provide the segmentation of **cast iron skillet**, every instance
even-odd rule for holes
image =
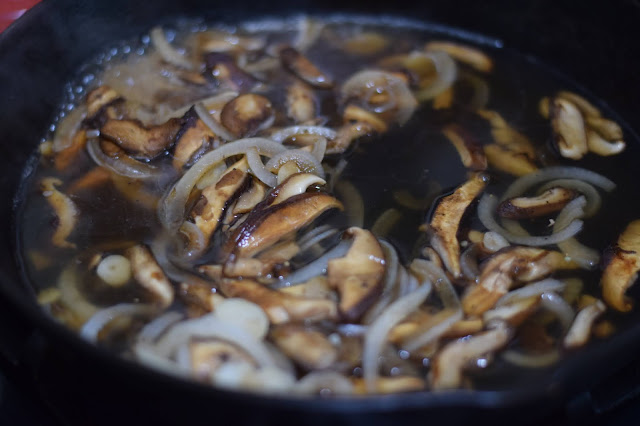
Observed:
[[[58,419],[70,424],[105,425],[120,422],[143,424],[208,424],[224,421],[253,425],[290,424],[386,424],[463,423],[491,420],[501,423],[527,423],[564,412],[568,403],[577,401],[576,395],[594,395],[588,392],[631,360],[640,358],[640,326],[637,312],[624,318],[624,331],[602,344],[595,345],[561,365],[551,373],[507,392],[484,392],[422,393],[394,396],[315,400],[263,397],[211,389],[166,377],[108,354],[84,342],[43,314],[35,303],[31,289],[21,280],[13,221],[18,183],[35,163],[29,159],[63,97],[63,87],[81,63],[111,43],[139,35],[157,23],[169,21],[177,16],[198,17],[212,21],[229,21],[304,11],[317,13],[336,12],[388,13],[460,27],[502,40],[506,47],[525,52],[557,67],[609,104],[633,125],[640,107],[640,75],[637,71],[640,50],[636,45],[640,15],[636,2],[620,2],[615,5],[541,1],[521,6],[520,2],[500,1],[487,5],[473,1],[451,1],[433,4],[398,0],[388,3],[369,0],[348,2],[331,0],[306,2],[278,0],[256,4],[248,0],[236,0],[228,3],[192,0],[157,0],[145,2],[114,0],[97,3],[63,0],[42,2],[0,36],[0,158],[1,178],[0,237],[5,243],[0,248],[0,357],[6,370],[51,406]],[[633,177],[635,157],[623,162]]]

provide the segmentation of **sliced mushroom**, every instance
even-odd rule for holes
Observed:
[[[279,241],[282,237],[299,229],[312,221],[326,210],[334,208],[342,209],[342,205],[335,197],[322,193],[306,193],[294,196],[279,204],[262,209],[256,209],[249,213],[248,217],[229,239],[223,249],[223,253],[232,253],[236,257],[250,257]]]
[[[63,193],[59,191],[56,187],[62,185],[62,180],[55,178],[50,177],[42,179],[40,186],[43,195],[56,214],[55,229],[54,233],[52,237],[52,242],[55,246],[63,248],[75,248],[76,244],[66,241],[74,228],[78,218],[79,212],[73,201]]]
[[[363,55],[370,55],[378,53],[387,48],[391,41],[386,37],[378,33],[370,32],[361,32],[347,39],[341,44],[341,48],[347,52],[352,54]]]
[[[307,369],[312,370],[324,369],[329,367],[336,361],[338,354],[337,350],[323,333],[315,330],[308,329],[301,325],[295,324],[287,324],[274,327],[270,334],[272,340],[283,352],[286,355],[299,365]]]
[[[336,137],[332,140],[328,141],[326,154],[332,154],[341,153],[351,146],[351,145],[356,139],[373,134],[375,130],[371,125],[361,122],[356,122],[354,123],[349,123],[345,124],[339,128]]]
[[[574,349],[585,345],[590,337],[594,322],[605,312],[606,308],[605,304],[602,301],[598,300],[593,303],[585,307],[579,311],[574,320],[563,341],[563,344],[566,349]]]
[[[626,143],[624,141],[620,140],[610,142],[602,137],[597,131],[588,128],[587,133],[587,143],[589,151],[602,156],[609,156],[618,154],[623,151],[626,147]]]
[[[270,126],[274,119],[274,112],[270,101],[265,96],[254,94],[245,94],[237,97],[226,104],[221,112],[221,123],[237,137],[246,137],[254,135],[261,130]]]
[[[525,154],[532,161],[536,156],[534,147],[530,140],[523,134],[519,132],[506,122],[506,121],[497,111],[480,109],[475,112],[490,123],[492,136],[496,143],[513,152]]]
[[[192,341],[189,345],[190,362],[192,371],[195,377],[204,380],[208,380],[216,370],[226,363],[247,363],[257,368],[257,365],[250,355],[231,343],[219,340],[211,340],[207,341]]]
[[[86,99],[87,109],[87,116],[85,121],[91,123],[109,106],[117,102],[120,102],[124,100],[118,93],[109,87],[103,85],[89,92]]]
[[[482,174],[474,174],[471,179],[456,189],[454,193],[442,199],[436,208],[429,226],[429,230],[431,234],[430,242],[432,247],[437,251],[449,271],[457,278],[461,277],[460,260],[460,246],[457,237],[458,229],[462,218],[465,212],[474,199],[482,192],[488,182]]]
[[[241,92],[246,92],[252,89],[259,83],[257,79],[250,74],[241,69],[236,63],[234,57],[226,53],[216,52],[206,53],[204,57],[205,66],[208,74],[231,89]]]
[[[191,215],[195,224],[202,233],[207,243],[212,235],[218,227],[222,220],[225,212],[230,204],[244,191],[250,180],[248,173],[248,163],[245,156],[243,158],[228,168],[216,183],[203,189],[200,200],[196,204],[192,210]]]
[[[269,197],[269,205],[276,205],[281,203],[294,196],[305,193],[308,187],[315,185],[325,185],[325,180],[312,173],[295,173],[286,178],[285,180],[272,191]]]
[[[538,168],[532,160],[527,155],[527,154],[510,150],[498,144],[489,144],[484,146],[484,150],[488,163],[496,169],[515,176],[523,176],[535,172]]]
[[[153,295],[154,298],[161,307],[167,307],[173,302],[174,294],[174,289],[163,271],[154,258],[149,249],[142,245],[136,245],[126,250],[125,253],[131,263],[131,267],[134,279]]]
[[[512,198],[504,201],[499,205],[497,211],[500,216],[511,219],[518,219],[531,218],[543,216],[559,211],[568,203],[578,195],[576,191],[562,187],[553,187],[536,196],[530,197],[525,196]]]
[[[443,128],[442,132],[456,148],[464,166],[472,170],[477,171],[485,170],[487,166],[487,161],[482,146],[473,136],[457,125],[448,125]]]
[[[573,104],[587,117],[591,117],[596,118],[601,116],[601,111],[583,97],[572,92],[568,91],[559,91],[556,96],[565,99]]]
[[[509,304],[491,309],[485,312],[482,317],[484,322],[487,323],[494,320],[501,320],[506,322],[510,325],[516,327],[526,320],[537,308],[540,302],[540,297],[536,296],[520,299]]]
[[[214,310],[217,304],[224,300],[222,296],[218,294],[212,285],[201,280],[199,281],[191,280],[188,282],[182,282],[178,287],[178,292],[177,294],[180,299],[187,307],[188,313],[190,317],[198,317]]]
[[[437,390],[455,389],[461,386],[463,377],[462,375],[464,367],[471,361],[481,356],[497,350],[504,346],[508,341],[511,334],[509,329],[504,322],[498,322],[497,326],[493,329],[474,335],[467,339],[461,339],[448,344],[433,358],[431,366],[431,371],[429,376],[432,389]]]
[[[334,299],[335,294],[329,286],[327,278],[324,276],[317,276],[303,283],[279,289],[280,292],[300,297],[315,298]]]
[[[490,72],[493,68],[493,60],[480,50],[465,45],[451,42],[441,41],[430,41],[425,46],[425,51],[442,51],[448,54],[455,59],[468,65],[482,72]]]
[[[284,67],[305,82],[315,87],[326,89],[333,87],[333,82],[330,77],[321,71],[308,59],[298,51],[292,47],[283,47],[279,52],[280,59]]]
[[[296,81],[287,88],[287,96],[286,100],[287,106],[287,114],[295,123],[302,123],[312,120],[316,115],[316,102],[313,91],[309,86],[302,82]]]
[[[235,281],[223,281],[220,286],[221,290],[228,297],[239,297],[257,304],[264,310],[272,324],[281,324],[293,321],[316,321],[328,319],[335,319],[337,315],[337,307],[335,302],[329,299],[298,297],[270,289],[252,280],[237,280]]]
[[[57,171],[62,172],[67,172],[72,164],[77,161],[78,157],[84,150],[87,141],[86,130],[79,130],[73,137],[71,144],[62,150],[55,153],[54,160],[54,165]]]
[[[173,118],[163,124],[154,126],[147,128],[138,120],[120,120],[110,119],[106,121],[100,130],[101,136],[116,143],[128,152],[148,158],[152,158],[169,148],[180,128],[181,119]]]
[[[216,136],[206,124],[198,118],[198,115],[192,107],[182,119],[182,125],[175,138],[176,141],[173,156],[172,164],[175,169],[180,170],[190,161],[196,152],[203,149],[214,147]]]
[[[570,262],[560,252],[531,247],[517,246],[510,246],[496,253],[481,265],[481,273],[477,284],[470,288],[468,292],[462,297],[462,306],[467,315],[480,315],[493,307],[499,299],[509,291],[515,281],[528,282],[542,278],[559,269],[572,269],[577,266]]]
[[[97,188],[109,182],[112,177],[112,173],[107,169],[100,166],[96,166],[80,177],[71,182],[68,189],[69,194],[74,195],[81,191]]]
[[[254,209],[264,198],[267,190],[264,184],[256,178],[253,178],[250,187],[239,197],[233,211],[234,215],[247,213]]]
[[[552,128],[554,135],[555,144],[563,157],[577,160],[583,157],[588,151],[586,131],[583,116],[579,109],[572,103],[563,98],[557,97],[550,101],[550,115]]]
[[[608,305],[621,312],[627,312],[631,310],[633,305],[631,299],[625,296],[625,292],[635,283],[640,267],[640,220],[635,220],[630,223],[619,237],[613,255],[605,268],[601,279],[601,283],[603,290],[603,298]]]
[[[358,106],[350,104],[345,109],[343,115],[343,119],[345,123],[363,123],[377,132],[382,133],[386,132],[388,129],[387,123],[376,114]]]
[[[330,286],[337,289],[340,296],[340,302],[339,307],[341,315],[348,321],[354,321],[360,318],[365,311],[372,305],[382,289],[385,267],[385,256],[379,243],[371,232],[353,226],[344,233],[353,237],[353,242],[346,256],[329,260],[327,270],[327,274]]]
[[[425,386],[424,381],[422,378],[410,376],[394,376],[392,377],[377,377],[375,383],[375,392],[381,394],[394,394],[404,392],[413,392],[423,390]],[[368,394],[368,389],[364,379],[360,378],[354,378],[353,381],[355,394]]]

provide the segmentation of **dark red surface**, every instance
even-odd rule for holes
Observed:
[[[12,22],[20,17],[27,10],[36,4],[41,0],[0,0],[0,32],[4,31]]]

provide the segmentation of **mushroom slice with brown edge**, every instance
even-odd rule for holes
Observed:
[[[161,268],[156,261],[148,248],[142,245],[136,245],[126,250],[125,254],[131,262],[131,267],[135,280],[153,295],[154,298],[161,307],[167,307],[173,302],[174,296],[174,290],[171,284]]]
[[[311,370],[315,370],[328,368],[336,361],[338,354],[337,350],[323,333],[308,328],[298,324],[282,324],[274,327],[270,334],[271,339],[283,352],[295,362],[305,368]]]
[[[255,367],[258,367],[253,358],[241,349],[231,343],[219,340],[208,340],[204,341],[196,340],[189,343],[190,362],[193,374],[196,378],[204,380],[209,380],[212,374],[224,364],[228,362],[245,363],[250,364]]]
[[[499,299],[509,291],[515,281],[528,282],[542,278],[559,269],[574,269],[576,265],[566,260],[562,253],[533,247],[511,246],[497,252],[482,265],[478,283],[469,289],[462,299],[462,304],[464,312],[469,315],[480,315],[493,307]]]
[[[345,234],[355,238],[345,257],[332,259],[328,262],[327,273],[330,287],[337,289],[340,299],[339,307],[341,315],[348,321],[356,321],[371,306],[382,289],[381,285],[384,277],[385,265],[385,258],[382,248],[372,232],[355,227],[345,230]]]
[[[233,99],[224,106],[221,112],[220,119],[225,128],[238,137],[246,137],[254,135],[261,130],[270,126],[274,120],[275,114],[270,101],[265,96],[254,94],[243,94]]]
[[[312,86],[327,90],[333,86],[333,82],[330,77],[321,71],[308,59],[294,48],[289,46],[280,49],[279,54],[280,59],[283,66],[299,78]]]
[[[135,155],[139,155],[148,158],[153,158],[168,148],[174,141],[174,139],[180,128],[181,119],[173,118],[163,124],[154,126],[147,128],[138,120],[120,120],[110,119],[106,121],[100,130],[101,136],[116,143],[125,150]]]
[[[244,280],[224,281],[220,284],[220,288],[227,297],[239,297],[250,301],[258,305],[264,310],[272,324],[281,324],[293,321],[316,321],[328,319],[332,320],[337,318],[337,303],[331,300],[318,298],[298,297],[270,289],[255,281],[246,279]]]
[[[630,311],[633,305],[631,299],[625,296],[625,292],[635,283],[640,267],[640,220],[635,220],[630,223],[619,237],[616,246],[613,250],[613,254],[605,268],[601,280],[604,301],[610,306],[619,311],[624,312]]]
[[[485,119],[490,123],[492,136],[495,142],[501,146],[511,151],[524,154],[528,159],[532,160],[536,157],[534,147],[530,140],[523,134],[514,129],[498,112],[492,110],[480,109],[475,112],[480,116]]]
[[[605,304],[601,300],[596,300],[595,302],[585,307],[579,311],[575,318],[564,339],[563,344],[565,348],[572,349],[580,347],[587,343],[591,333],[592,327],[595,321],[605,312],[606,308]]]
[[[174,147],[172,164],[175,169],[180,170],[190,161],[197,151],[213,146],[216,139],[216,135],[211,130],[198,116],[193,107],[182,117],[182,125],[175,138],[176,142]]]
[[[486,54],[475,48],[461,44],[444,41],[430,41],[425,46],[425,51],[442,51],[448,54],[455,59],[468,65],[482,72],[490,72],[493,68],[493,61]]]
[[[114,112],[103,114],[108,107],[112,106],[118,102],[122,102],[125,100],[117,92],[108,86],[103,85],[89,92],[86,98],[87,110],[87,116],[85,119],[85,124],[101,126],[100,118],[115,118]]]
[[[343,115],[343,119],[345,123],[364,123],[378,133],[385,133],[388,129],[388,124],[381,118],[377,114],[355,105],[349,104],[345,109]]]
[[[340,127],[338,130],[335,138],[328,141],[326,153],[331,154],[341,153],[348,149],[355,140],[359,138],[371,135],[375,133],[375,129],[369,124],[361,122],[356,122],[354,123],[347,123]]]
[[[191,215],[195,224],[202,233],[207,243],[223,218],[224,213],[233,200],[239,196],[249,183],[250,178],[247,172],[248,168],[248,163],[245,156],[224,172],[216,183],[207,187],[202,190],[201,197],[192,210]]]
[[[250,257],[279,241],[282,237],[299,229],[312,221],[321,214],[327,210],[334,208],[342,209],[342,205],[336,198],[324,193],[305,193],[294,196],[279,204],[261,209],[257,208],[250,213],[242,224],[230,237],[223,248],[223,253],[232,254],[231,261],[238,257]]]
[[[268,203],[270,205],[276,205],[281,203],[292,197],[306,192],[308,187],[315,185],[323,185],[326,183],[323,179],[312,173],[294,173],[288,177],[279,185],[273,190],[269,196]]]
[[[581,158],[588,152],[587,139],[584,120],[580,110],[572,103],[563,98],[556,97],[550,101],[549,109],[549,113],[551,120],[551,124],[554,135],[555,144],[563,157],[577,160]]]
[[[578,195],[576,191],[560,187],[553,187],[534,197],[517,197],[505,200],[498,206],[497,211],[500,216],[511,219],[520,219],[544,216],[559,211]]]
[[[467,339],[463,339],[457,340],[446,345],[432,360],[431,371],[429,376],[432,389],[437,390],[455,389],[461,387],[463,376],[463,369],[468,363],[474,359],[497,350],[504,346],[509,340],[511,333],[508,326],[501,321],[496,324],[495,328],[474,335]]]
[[[482,147],[480,144],[473,136],[457,125],[452,124],[444,127],[442,131],[447,138],[454,146],[458,152],[464,166],[472,170],[477,171],[485,170],[487,166],[487,161]]]
[[[498,144],[489,144],[484,146],[484,152],[489,164],[496,169],[515,176],[523,176],[535,172],[538,168],[532,160],[524,153],[513,151]]]
[[[232,89],[241,92],[247,92],[256,86],[259,82],[255,77],[241,69],[236,63],[234,57],[226,53],[216,52],[211,52],[204,55],[204,60],[206,68],[206,72],[218,81]]]
[[[440,256],[446,266],[448,271],[456,278],[461,277],[460,258],[460,246],[456,235],[462,218],[465,212],[474,199],[482,192],[487,183],[486,177],[482,174],[477,173],[470,177],[472,178],[456,189],[454,193],[442,199],[436,208],[429,226],[429,231],[431,234],[430,242],[432,246]]]
[[[55,178],[49,177],[41,180],[40,187],[43,195],[56,214],[55,229],[54,233],[52,237],[52,242],[55,246],[63,248],[76,248],[75,244],[66,240],[73,230],[77,221],[79,212],[73,201],[63,193],[59,191],[56,187],[62,185],[62,180]]]
[[[316,115],[316,102],[313,91],[309,86],[304,83],[299,81],[294,81],[287,89],[287,96],[286,100],[287,110],[287,115],[296,123],[301,123],[311,121]]]
[[[177,295],[180,300],[187,307],[187,313],[189,317],[198,317],[214,310],[216,305],[224,298],[217,293],[213,285],[203,280],[192,279],[187,282],[181,282],[177,288]]]

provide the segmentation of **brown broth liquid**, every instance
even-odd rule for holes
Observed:
[[[359,141],[342,156],[326,157],[331,165],[343,157],[348,163],[340,179],[354,184],[364,200],[364,229],[370,228],[381,213],[390,208],[401,210],[400,224],[392,227],[386,239],[395,246],[404,265],[417,256],[427,239],[418,229],[428,218],[435,202],[467,180],[467,172],[453,146],[440,132],[444,125],[457,122],[483,144],[492,142],[489,124],[473,113],[468,104],[470,89],[458,81],[458,96],[452,108],[435,111],[429,102],[420,105],[408,122],[402,127],[396,125],[383,135]],[[94,190],[68,191],[75,181],[96,166],[84,151],[70,169],[59,172],[43,157],[37,171],[30,179],[19,224],[27,274],[36,291],[55,286],[61,271],[72,262],[86,263],[96,253],[116,252],[135,243],[149,244],[162,229],[155,212],[146,207],[141,200],[127,199],[110,182]],[[611,194],[603,194],[603,207],[596,216],[585,221],[584,231],[579,234],[580,241],[601,251],[614,242],[624,227],[639,211],[638,198],[625,175],[638,157],[637,143],[626,133],[627,148],[624,154],[607,158],[589,154],[581,161],[563,160],[551,146],[549,122],[538,114],[538,100],[561,90],[584,92],[550,68],[510,50],[485,44],[476,44],[494,60],[494,70],[486,75],[458,62],[460,73],[484,80],[490,91],[486,109],[498,111],[512,127],[525,134],[535,144],[541,165],[573,165],[602,173],[619,184]],[[438,28],[384,24],[366,23],[328,22],[316,43],[306,52],[308,58],[332,76],[337,86],[355,72],[373,66],[384,57],[420,49],[429,40],[449,39],[471,45],[477,41],[454,31],[444,33]],[[150,105],[162,101],[175,107],[214,93],[216,89],[198,89],[178,83],[158,70],[158,58],[144,38],[104,55],[71,88],[68,103],[83,102],[84,93],[101,84],[109,85],[128,99]],[[70,196],[80,211],[78,222],[70,238],[77,246],[76,250],[60,249],[51,245],[51,236],[58,221],[39,190],[38,181],[49,176],[59,177],[65,183],[59,188]],[[502,389],[540,374],[538,370],[518,369],[496,358],[487,368],[474,370],[469,375],[476,389]],[[86,298],[95,304],[107,306],[115,303],[145,301],[145,293],[134,286],[114,289],[87,283]],[[386,48],[370,56],[347,54],[339,42],[360,32],[379,33],[391,40]],[[277,110],[283,110],[285,89],[292,77],[280,70],[263,76],[270,86],[265,93]],[[340,111],[336,107],[336,89],[316,92],[320,95],[321,115],[327,118],[327,126],[335,127],[341,123]],[[291,41],[297,33],[291,23],[276,27],[288,29],[259,32],[269,43]],[[178,176],[170,172],[165,179],[143,183],[142,188],[148,195],[160,197]],[[600,297],[598,284],[601,269],[575,273],[585,281],[585,293]],[[486,191],[499,195],[512,180],[511,176],[489,169],[491,182]],[[401,207],[393,196],[401,190],[425,202],[425,209],[414,210]],[[178,33],[175,44],[189,46],[196,30],[188,28]],[[345,228],[350,219],[348,210],[344,215],[331,214],[321,217]],[[156,165],[170,169],[171,153],[154,160]],[[466,227],[482,229],[474,214],[469,214]],[[49,259],[37,268],[33,253]],[[278,117],[274,126],[292,125],[285,117]],[[114,342],[114,351],[125,351],[123,343]],[[605,116],[616,119],[610,111],[603,110]],[[615,314],[608,313],[608,318],[618,320]],[[125,185],[137,185],[125,178]],[[597,106],[603,105],[586,95]],[[545,226],[533,223],[533,229]],[[236,31],[243,33],[242,25]]]

